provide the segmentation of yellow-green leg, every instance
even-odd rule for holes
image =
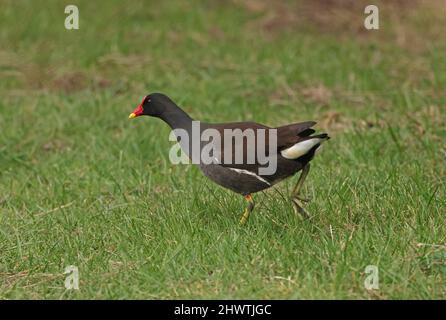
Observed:
[[[300,194],[302,188],[305,180],[309,172],[310,168],[310,163],[306,164],[304,168],[302,169],[301,174],[292,192],[291,196],[291,200],[294,206],[294,210],[296,214],[300,214],[305,219],[309,218],[309,216],[307,212],[303,209],[302,201],[304,202],[308,202],[309,200],[305,198],[303,198]]]
[[[240,220],[240,225],[242,225],[246,223],[248,219],[250,214],[254,208],[254,203],[253,199],[251,195],[247,195],[243,197],[248,201],[248,206],[245,210]]]

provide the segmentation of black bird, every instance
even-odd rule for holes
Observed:
[[[199,134],[203,133],[208,128],[214,133],[218,133],[222,137],[226,138],[228,133],[237,131],[242,133],[250,131],[254,133],[254,140],[249,141],[246,135],[240,139],[224,139],[218,144],[215,140],[208,142],[199,140],[198,155],[207,144],[215,149],[210,153],[215,160],[211,163],[196,162],[204,175],[216,183],[237,193],[243,195],[248,202],[248,206],[245,210],[240,220],[241,225],[245,223],[254,207],[254,203],[251,194],[268,188],[300,171],[301,175],[292,191],[291,198],[296,213],[300,213],[306,219],[308,215],[302,206],[302,201],[307,202],[300,194],[301,189],[310,169],[310,163],[321,144],[330,137],[325,133],[313,135],[316,131],[311,128],[317,123],[313,121],[295,123],[275,128],[271,128],[254,122],[242,122],[215,124],[199,122]],[[193,138],[194,120],[168,97],[160,93],[153,93],[144,97],[142,101],[129,117],[130,119],[144,115],[158,117],[168,124],[174,131],[176,137],[187,156],[193,160],[197,153],[193,151],[192,145],[198,142]],[[265,173],[265,160],[271,159],[275,156],[276,164],[276,169],[273,174]],[[258,155],[259,145],[263,146],[264,155]],[[242,161],[234,161],[240,153]],[[249,152],[254,153],[254,158],[249,159]],[[277,138],[273,146],[273,134]],[[226,152],[225,146],[229,148],[230,153]],[[186,133],[186,139],[180,133]],[[263,129],[264,135],[259,134]]]

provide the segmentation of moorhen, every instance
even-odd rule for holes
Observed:
[[[165,95],[160,93],[151,93],[145,97],[135,110],[129,115],[129,119],[146,115],[160,118],[171,127],[181,148],[192,161],[199,166],[204,175],[216,183],[241,195],[249,202],[240,220],[241,225],[245,223],[254,207],[254,202],[251,194],[268,188],[300,171],[301,175],[292,191],[291,198],[296,213],[300,213],[305,218],[309,217],[302,205],[302,201],[309,201],[299,195],[310,168],[310,162],[325,140],[330,139],[326,133],[312,135],[316,132],[312,128],[317,122],[311,121],[291,124],[275,128],[271,128],[254,122],[244,122],[213,124],[194,121],[190,116]],[[194,133],[194,123],[199,123],[199,133],[201,134],[207,130],[226,138],[228,132],[246,132],[250,129],[254,134],[254,143],[249,141],[244,135],[240,140],[234,139],[220,141],[198,138],[200,147],[193,151],[193,145],[197,143],[197,137]],[[214,150],[212,154],[213,162],[196,161],[197,149],[199,154],[209,143]],[[273,173],[265,172],[265,157],[274,157],[275,167]],[[263,157],[258,154],[261,146],[265,151]],[[248,159],[249,151],[254,153],[254,158]],[[238,154],[242,154],[242,158],[238,157],[238,161],[234,161]]]

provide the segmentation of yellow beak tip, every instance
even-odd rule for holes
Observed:
[[[131,113],[128,118],[129,119],[135,118],[136,116],[136,114],[135,113]]]

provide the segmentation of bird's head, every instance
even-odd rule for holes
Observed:
[[[130,119],[144,115],[159,117],[165,110],[167,105],[172,102],[166,95],[159,93],[153,93],[147,95],[143,98],[141,102],[136,108],[129,116],[129,120]]]

